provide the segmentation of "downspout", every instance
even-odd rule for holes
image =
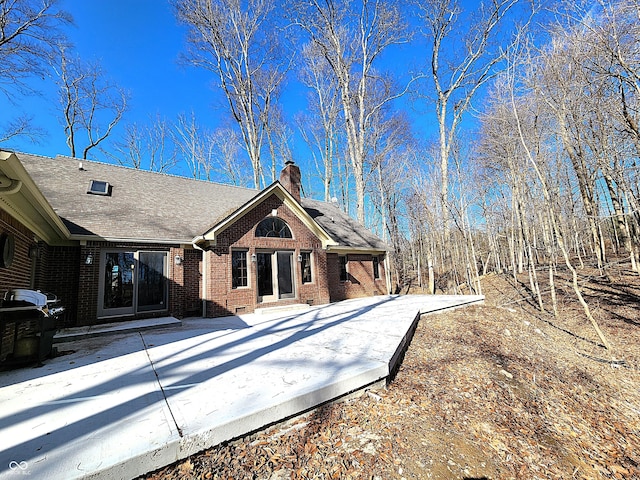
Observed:
[[[208,275],[208,258],[207,251],[204,247],[205,238],[202,234],[201,236],[196,237],[192,240],[192,244],[194,248],[202,251],[202,276],[201,274],[202,282],[202,289],[201,293],[202,299],[202,315],[205,319],[207,315],[207,289],[208,281],[207,283]],[[202,247],[199,245],[203,245]]]
[[[206,298],[207,291],[208,267],[208,258],[207,251],[203,249],[203,253],[202,270],[203,268],[202,277],[202,315],[205,319],[207,316],[207,302]]]

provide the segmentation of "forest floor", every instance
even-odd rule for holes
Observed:
[[[422,317],[395,378],[385,389],[326,406],[264,431],[216,447],[143,477],[150,480],[195,478],[214,479],[419,479],[548,479],[592,479],[597,478],[640,479],[640,277],[629,272],[628,265],[612,265],[606,277],[586,268],[580,271],[581,290],[613,349],[605,350],[576,299],[567,278],[557,278],[559,314],[542,313],[531,299],[526,275],[516,284],[509,276],[492,275],[482,279],[486,304]]]

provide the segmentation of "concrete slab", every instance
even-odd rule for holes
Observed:
[[[47,361],[44,367],[0,372],[0,479],[14,479],[19,475],[51,479],[102,478],[132,478],[217,444],[298,414],[388,377],[405,345],[420,314],[484,301],[482,296],[383,296],[320,306],[301,312],[271,312],[218,319],[186,319],[181,327],[121,333],[66,342],[57,346],[65,355]]]

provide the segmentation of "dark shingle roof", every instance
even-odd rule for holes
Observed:
[[[385,243],[371,232],[365,228],[357,221],[345,213],[335,204],[309,199],[302,199],[302,205],[309,214],[340,246],[366,249],[383,250],[387,250],[390,248]]]
[[[253,189],[226,185],[97,162],[61,156],[53,158],[16,153],[22,164],[58,215],[62,218],[72,235],[94,235],[104,238],[158,240],[188,243],[195,237],[202,234],[254,198],[259,192]],[[387,250],[386,244],[333,204],[303,198],[301,203],[307,212],[340,246],[366,249]],[[91,180],[108,181],[112,188],[110,196],[86,194]]]
[[[54,209],[67,225],[72,235],[96,235],[101,237],[169,240],[188,242],[194,237],[203,233],[214,224],[255,196],[256,190],[219,184],[96,162],[60,156],[54,158],[17,154],[23,165]],[[106,181],[113,187],[111,196],[91,195],[87,193],[91,180]],[[83,169],[79,169],[80,161]]]

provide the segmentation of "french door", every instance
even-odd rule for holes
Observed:
[[[112,316],[131,315],[139,312],[163,310],[167,309],[168,286],[167,277],[167,252],[162,252],[113,250],[115,251],[103,251],[100,260],[100,268],[101,274],[99,286],[98,316],[103,317]]]
[[[274,252],[257,252],[257,276],[258,298],[258,302],[270,302],[288,298],[295,298],[295,291],[293,253],[292,251],[276,251]]]

